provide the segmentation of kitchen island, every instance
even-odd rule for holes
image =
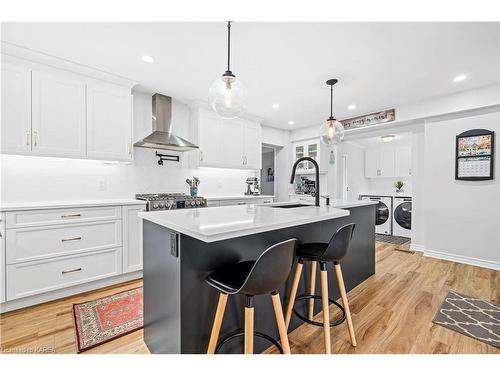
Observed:
[[[329,206],[302,205],[294,208],[286,208],[277,206],[301,204],[296,202],[189,209],[172,211],[140,212],[139,216],[143,219],[144,307],[144,341],[152,353],[206,353],[207,347],[218,299],[218,292],[205,282],[206,275],[220,266],[246,260],[254,260],[271,245],[292,238],[297,238],[301,242],[328,242],[336,229],[348,223],[356,223],[350,250],[342,263],[347,291],[365,280],[375,272],[375,203],[368,201],[335,201]],[[254,302],[256,311],[255,330],[279,339],[271,301],[267,296],[256,296]],[[235,295],[229,297],[219,338],[243,327],[244,296]],[[242,341],[236,338],[223,347],[222,353],[241,353]],[[279,292],[286,307],[293,272]],[[338,294],[335,277],[329,277],[330,298],[338,299]],[[261,352],[269,346],[268,342],[255,337],[255,353]],[[304,293],[306,284],[310,278],[310,267],[305,263],[306,276],[299,288],[298,294]],[[303,322],[293,315],[290,325],[290,332]],[[305,314],[305,303],[299,303],[295,306]],[[319,300],[314,312],[320,312]]]

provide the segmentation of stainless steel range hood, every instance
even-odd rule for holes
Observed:
[[[159,94],[154,94],[152,98],[152,133],[140,141],[136,142],[134,146],[138,147],[158,149],[177,151],[181,152],[198,149],[198,146],[172,133],[172,98],[170,97]]]

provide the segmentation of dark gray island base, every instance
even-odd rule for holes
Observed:
[[[347,208],[351,215],[343,217],[212,242],[205,242],[177,232],[147,220],[143,220],[144,256],[144,340],[151,353],[206,353],[219,294],[205,282],[205,276],[217,267],[245,260],[255,260],[268,247],[278,242],[292,238],[298,238],[300,242],[328,242],[336,229],[353,221],[356,225],[350,249],[342,264],[346,289],[350,290],[375,273],[375,205]],[[267,296],[257,296],[255,300],[255,329],[279,340],[271,299]],[[243,327],[244,296],[229,296],[219,339]],[[243,339],[238,338],[224,345],[220,353],[242,353]],[[329,269],[329,296],[336,300],[339,296],[333,269]],[[293,276],[293,272],[279,293],[285,310]],[[304,293],[310,278],[310,263],[304,262],[305,275],[299,288],[298,294]],[[260,353],[271,344],[255,336],[254,353]],[[289,329],[289,333],[304,322],[293,316]],[[306,316],[306,301],[297,301],[296,308]],[[321,301],[316,301],[315,314],[321,310]],[[316,290],[319,295],[319,281]]]

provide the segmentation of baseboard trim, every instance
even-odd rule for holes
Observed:
[[[26,297],[4,302],[0,304],[0,313],[3,313],[51,301],[58,299],[63,298],[101,288],[140,278],[142,278],[142,271],[136,271],[92,282],[70,287],[48,292],[33,296]]]
[[[419,244],[411,243],[410,246],[410,250],[415,251],[422,252],[426,251],[424,249],[424,246]]]
[[[455,254],[446,253],[432,250],[423,249],[423,256],[429,257],[461,263],[496,270],[500,270],[500,262],[496,261],[484,260],[476,258]]]

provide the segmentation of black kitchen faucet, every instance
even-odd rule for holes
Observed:
[[[299,163],[303,161],[308,161],[312,163],[314,165],[315,169],[316,184],[315,191],[315,206],[320,206],[320,192],[319,171],[319,167],[317,163],[313,158],[309,157],[304,157],[297,159],[293,166],[290,182],[290,184],[293,184],[295,178],[296,168]],[[329,205],[330,198],[327,196],[325,196],[326,200],[326,204]]]

